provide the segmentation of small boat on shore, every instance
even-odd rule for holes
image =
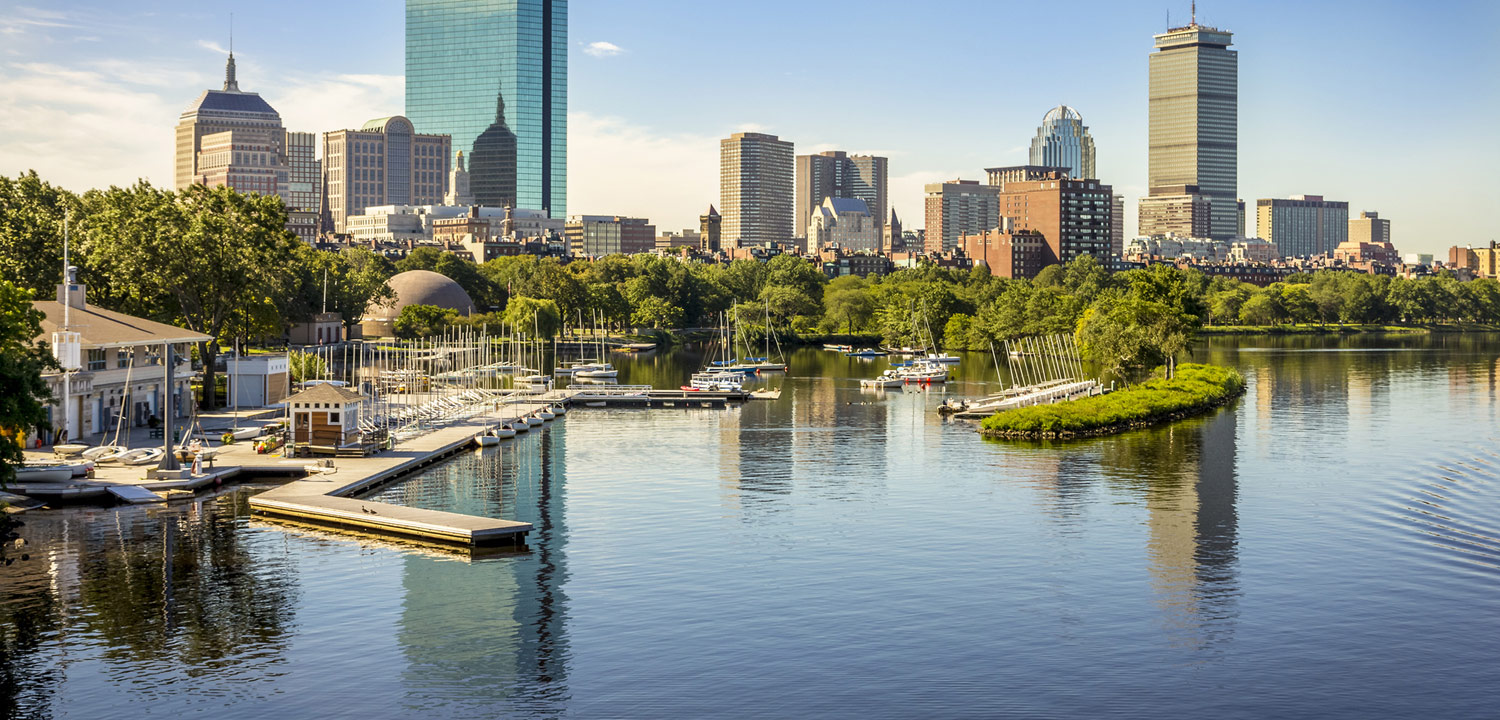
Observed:
[[[163,449],[158,447],[140,448],[126,452],[120,459],[121,462],[128,465],[137,466],[150,464],[159,462],[165,453]]]
[[[84,459],[99,462],[108,462],[105,458],[116,459],[119,455],[124,453],[128,449],[122,446],[112,445],[102,445],[82,451],[81,455]]]
[[[75,476],[74,464],[50,463],[35,463],[14,467],[16,483],[49,483],[68,482]]]

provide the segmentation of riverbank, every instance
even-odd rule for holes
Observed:
[[[1228,403],[1244,392],[1244,377],[1231,368],[1196,364],[1181,364],[1173,379],[1158,378],[1104,395],[1046,405],[1031,406],[998,413],[982,421],[980,432],[987,437],[1009,439],[1060,439],[1108,435],[1197,415]]]
[[[1438,333],[1487,332],[1500,332],[1500,326],[1476,323],[1369,324],[1309,323],[1294,324],[1290,323],[1278,325],[1233,325],[1205,326],[1199,331],[1201,335],[1282,335],[1293,334],[1316,335],[1338,335],[1372,333],[1398,333],[1415,334]]]

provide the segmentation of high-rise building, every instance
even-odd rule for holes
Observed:
[[[735,248],[791,240],[795,228],[793,191],[794,159],[794,144],[769,134],[746,132],[736,133],[721,141],[720,204],[723,208],[722,237]]]
[[[512,166],[508,159],[504,133],[514,134],[514,207],[542,209],[555,218],[566,217],[566,197],[568,0],[406,0],[405,113],[423,132],[450,135],[455,149],[468,154],[473,191],[480,203],[492,204],[491,187],[505,196]],[[480,136],[498,125],[500,131],[488,136],[502,140],[490,164],[475,145]]]
[[[495,121],[474,140],[471,163],[470,186],[476,203],[492,207],[516,207],[518,187],[517,178],[518,139],[516,134],[509,129],[505,119],[503,96],[497,102]]]
[[[222,90],[205,90],[180,117],[176,130],[175,157],[175,187],[180,190],[202,180],[199,164],[203,136],[228,131],[239,131],[238,142],[269,146],[277,157],[273,165],[285,166],[285,133],[279,113],[256,93],[240,91],[237,81],[235,60],[231,52],[226,63],[225,80]]]
[[[722,218],[714,206],[710,205],[706,214],[700,216],[699,237],[699,250],[706,253],[716,253],[720,251],[721,245]]]
[[[888,159],[882,156],[850,155],[843,151],[825,151],[817,154],[796,156],[796,237],[807,237],[807,226],[811,213],[822,205],[824,199],[830,197],[863,200],[879,227],[883,223],[887,206]]]
[[[1120,194],[1115,194],[1112,199],[1111,214],[1111,251],[1113,256],[1118,257],[1123,256],[1124,246],[1124,211],[1125,205],[1124,196]]]
[[[1093,140],[1077,111],[1065,105],[1060,105],[1045,114],[1041,125],[1031,143],[1029,161],[1032,165],[1066,167],[1071,178],[1098,178],[1095,169],[1095,148]]]
[[[1207,197],[1196,193],[1184,192],[1176,194],[1163,194],[1143,197],[1138,200],[1138,236],[1157,237],[1169,235],[1196,238],[1209,238],[1211,234],[1211,217],[1210,202]]]
[[[1156,50],[1149,58],[1149,196],[1202,195],[1208,209],[1209,238],[1228,240],[1237,235],[1237,52],[1229,49],[1233,33],[1197,24],[1195,18],[1188,24],[1154,36]],[[1140,228],[1141,235],[1155,234],[1156,228]]]
[[[317,240],[322,195],[322,165],[317,156],[317,134],[308,132],[286,132],[285,137],[289,181],[282,194],[287,208],[289,219],[288,227],[304,241],[311,243]]]
[[[963,236],[997,228],[1000,217],[999,188],[974,182],[958,179],[951,182],[929,184],[925,185],[925,251],[929,253],[946,252],[960,246]]]
[[[653,251],[656,243],[656,228],[645,219],[614,216],[577,215],[569,218],[564,231],[572,254],[576,257],[601,257],[612,254],[633,254]]]
[[[287,169],[281,143],[275,142],[267,132],[253,130],[228,130],[202,136],[196,165],[199,170],[195,181],[211,187],[229,187],[244,193],[257,193],[263,195],[281,195],[283,183],[287,180]]]
[[[370,121],[358,130],[342,130],[324,133],[324,160],[330,207],[335,232],[346,233],[345,218],[363,213],[367,207],[391,205],[440,205],[447,188],[451,140],[447,135],[415,134],[412,122],[400,115]]]
[[[1378,244],[1391,242],[1390,221],[1379,217],[1377,212],[1369,211],[1362,211],[1358,218],[1348,220],[1348,241],[1355,242]]]
[[[1260,237],[1275,244],[1281,257],[1308,256],[1330,254],[1348,238],[1348,202],[1328,201],[1317,195],[1299,195],[1286,199],[1257,199],[1257,232]]]
[[[998,194],[999,212],[1008,230],[1030,230],[1040,233],[1046,241],[1046,264],[1067,263],[1080,255],[1089,254],[1102,261],[1107,260],[1112,250],[1112,214],[1113,196],[1112,187],[1091,179],[1070,179],[1060,173],[1054,177],[1035,181],[1007,183],[1006,189]]]

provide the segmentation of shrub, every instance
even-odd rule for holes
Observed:
[[[1234,369],[1198,364],[1179,365],[1174,379],[1158,377],[1132,387],[1100,396],[1003,411],[985,419],[981,424],[982,433],[998,435],[1015,434],[1077,433],[1159,419],[1176,412],[1211,407],[1239,394],[1244,388],[1244,378]]]

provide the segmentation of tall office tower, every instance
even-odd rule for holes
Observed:
[[[782,141],[777,136],[759,133],[736,133],[721,141],[721,174],[722,238],[736,248],[790,240],[794,235],[794,145],[789,141]]]
[[[1247,237],[1246,232],[1246,206],[1243,199],[1236,199],[1237,217],[1237,237]]]
[[[286,132],[285,144],[288,161],[288,171],[289,181],[282,194],[289,214],[288,228],[306,242],[316,242],[322,195],[322,166],[317,157],[317,134],[308,132]]]
[[[1237,52],[1229,49],[1232,36],[1230,32],[1197,24],[1195,17],[1189,24],[1154,36],[1156,51],[1149,57],[1149,169],[1148,192],[1151,197],[1193,195],[1207,199],[1209,238],[1227,240],[1237,235]],[[1155,228],[1140,228],[1140,235],[1155,234]]]
[[[1046,113],[1042,123],[1031,143],[1029,161],[1031,165],[1063,167],[1068,168],[1069,177],[1077,179],[1096,179],[1094,142],[1076,110],[1065,105],[1060,105]]]
[[[1362,211],[1358,218],[1348,220],[1348,229],[1347,240],[1351,242],[1371,243],[1372,244],[1387,243],[1391,241],[1390,220],[1379,218],[1377,211]]]
[[[997,227],[1000,220],[999,188],[959,179],[949,182],[925,185],[925,251],[934,254],[951,250],[961,245],[963,235],[980,233]]]
[[[796,237],[806,237],[806,229],[811,213],[822,205],[824,199],[831,197],[864,200],[878,227],[883,225],[887,205],[888,159],[882,156],[850,155],[843,151],[825,151],[814,155],[796,156]]]
[[[362,214],[366,208],[387,205],[436,205],[442,203],[448,178],[451,141],[447,135],[416,134],[410,121],[401,115],[369,121],[360,130],[342,130],[324,133],[324,162],[327,173],[328,195],[335,233],[347,233],[346,220],[349,216]]]
[[[239,132],[240,141],[270,146],[277,157],[276,164],[285,164],[284,149],[285,133],[279,113],[256,93],[240,91],[237,81],[235,60],[231,52],[226,63],[225,81],[222,90],[205,90],[189,108],[183,112],[176,127],[175,160],[175,188],[182,189],[201,180],[199,161],[204,136],[233,130]]]
[[[721,228],[722,218],[714,206],[710,205],[706,214],[700,216],[699,237],[699,251],[718,253],[721,248]]]
[[[1328,201],[1318,195],[1297,195],[1287,199],[1257,199],[1257,230],[1260,237],[1275,244],[1281,257],[1308,256],[1330,254],[1349,237],[1348,202]]]
[[[514,173],[513,207],[542,210],[552,218],[566,218],[567,78],[568,0],[406,0],[406,115],[422,132],[451,135],[454,149],[467,153],[473,190],[480,204],[492,204],[491,188],[508,198],[509,177]],[[510,163],[502,143],[491,164],[475,142],[494,126],[514,135],[514,163]]]
[[[477,204],[490,207],[517,207],[517,179],[518,137],[506,124],[503,97],[497,100],[496,120],[474,140],[471,166],[470,184]]]

